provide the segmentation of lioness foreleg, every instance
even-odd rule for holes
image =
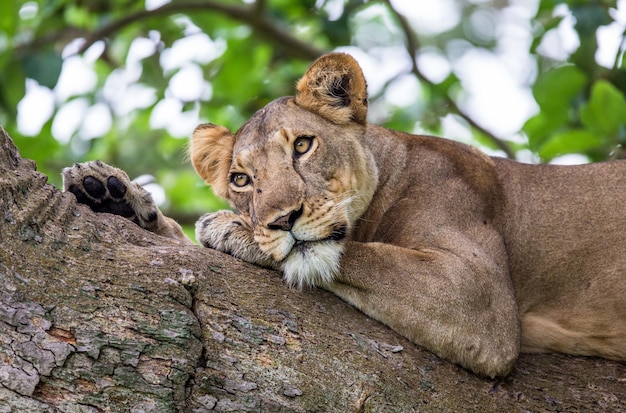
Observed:
[[[492,377],[508,374],[518,356],[520,346],[520,332],[517,309],[513,290],[506,271],[478,248],[469,251],[452,251],[438,248],[410,249],[382,243],[367,243],[349,242],[341,263],[341,272],[336,281],[325,287],[370,316],[389,326],[415,343],[422,345],[441,357],[461,365],[479,374]]]
[[[224,210],[216,212],[205,214],[196,222],[196,238],[203,246],[217,250],[226,253],[250,263],[270,268],[278,269],[278,267],[259,247],[254,238],[253,231],[247,223],[232,211]]]
[[[184,234],[180,225],[170,218],[165,216],[155,204],[150,194],[138,184],[130,180],[125,172],[100,161],[92,161],[84,163],[79,163],[64,169],[62,173],[64,191],[73,193],[76,197],[78,202],[88,205],[94,212],[104,212],[122,216],[134,222],[143,228],[162,236],[192,243]]]

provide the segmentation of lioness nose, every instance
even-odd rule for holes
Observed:
[[[303,206],[300,209],[289,212],[289,213],[278,218],[266,226],[270,229],[277,230],[289,231],[292,229],[295,222],[303,213]]]

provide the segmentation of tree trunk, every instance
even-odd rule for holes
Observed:
[[[0,327],[0,412],[128,412],[289,411],[302,412],[555,411],[626,410],[626,366],[617,362],[559,355],[523,355],[509,378],[488,381],[440,359],[370,319],[327,292],[318,289],[299,292],[286,287],[278,273],[253,266],[212,250],[183,244],[148,233],[121,217],[95,213],[46,183],[47,177],[35,171],[34,162],[22,159],[7,134],[0,128]]]

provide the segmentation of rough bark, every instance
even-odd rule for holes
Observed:
[[[35,171],[34,162],[22,159],[10,139],[0,127],[0,412],[169,412],[248,411],[340,412],[573,411],[626,411],[626,365],[606,360],[555,355],[522,355],[510,377],[489,381],[439,359],[365,316],[325,291],[311,290],[300,292],[285,287],[279,274],[252,266],[209,249],[184,245],[154,235],[117,216],[96,214],[46,183],[47,177]]]

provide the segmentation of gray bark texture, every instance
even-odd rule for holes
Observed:
[[[182,244],[154,235],[117,216],[95,213],[76,202],[74,196],[50,186],[32,161],[22,159],[10,138],[0,127],[0,412],[362,412],[463,412],[626,411],[626,365],[612,361],[556,355],[522,355],[512,374],[501,380],[486,380],[447,362],[418,347],[324,291],[315,289],[298,292],[285,286],[278,273],[250,265],[215,251]]]

